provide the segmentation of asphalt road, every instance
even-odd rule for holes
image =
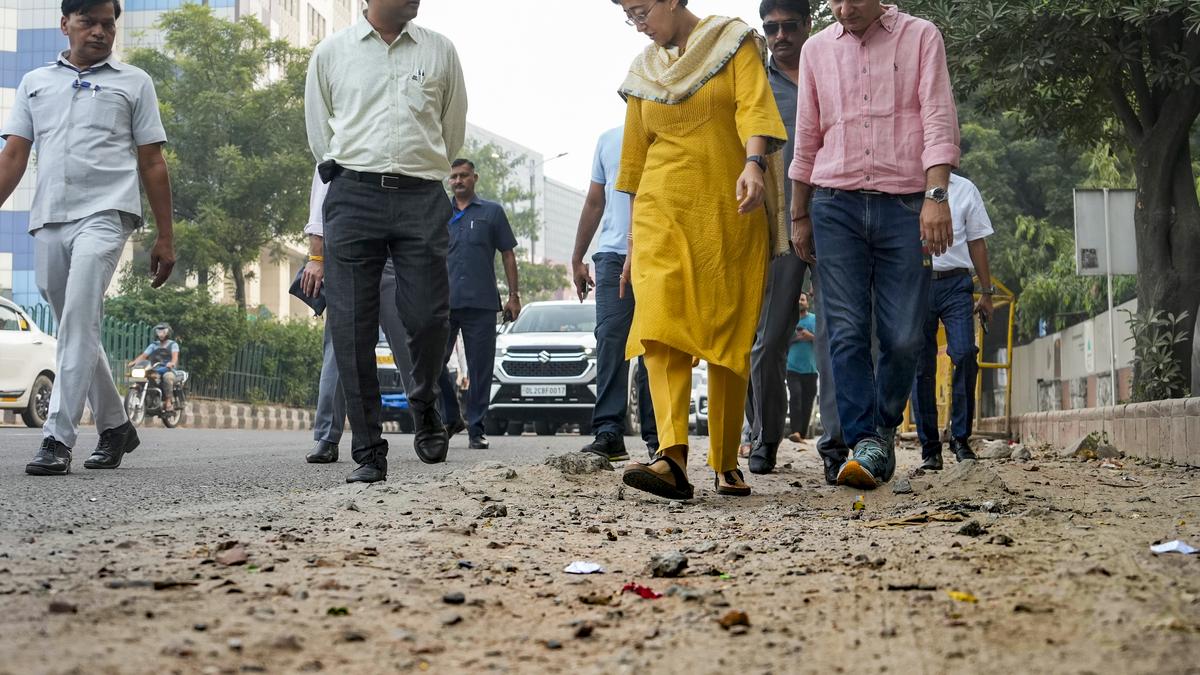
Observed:
[[[0,535],[53,531],[102,529],[108,526],[155,519],[169,513],[247,499],[324,490],[344,483],[344,476],[354,467],[349,457],[349,437],[343,438],[341,462],[331,465],[309,465],[302,459],[313,444],[310,432],[295,432],[148,428],[139,430],[142,445],[115,471],[86,470],[82,463],[98,439],[92,428],[85,428],[77,444],[71,474],[65,477],[30,477],[23,470],[41,442],[41,430],[0,426]],[[421,480],[490,460],[516,466],[540,462],[547,456],[576,450],[588,440],[575,435],[494,437],[488,451],[468,450],[465,433],[452,439],[448,462],[437,465],[422,464],[413,453],[411,435],[389,434],[389,481]],[[639,446],[641,440],[631,439],[630,451]]]

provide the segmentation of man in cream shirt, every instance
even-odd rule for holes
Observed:
[[[467,103],[465,85],[457,53],[449,39],[412,23],[420,5],[416,0],[369,0],[363,20],[319,43],[310,61],[304,105],[310,146],[329,189],[324,205],[325,237],[310,239],[310,259],[323,265],[333,345],[353,435],[352,455],[358,466],[347,478],[348,483],[386,480],[388,443],[382,438],[381,407],[374,352],[379,321],[379,283],[388,258],[395,264],[397,305],[408,334],[413,363],[413,390],[408,394],[416,423],[414,450],[423,463],[444,462],[448,438],[435,401],[448,330],[447,223],[452,211],[441,182],[464,141]]]

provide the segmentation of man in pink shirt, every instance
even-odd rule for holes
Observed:
[[[922,339],[921,324],[928,311],[931,272],[929,254],[942,254],[952,241],[951,215],[947,197],[950,171],[960,158],[958,123],[941,34],[933,24],[872,0],[830,0],[836,22],[807,41],[801,54],[794,158],[789,173],[793,183],[792,219],[793,244],[799,256],[817,265],[829,335],[837,406],[845,442],[853,451],[838,471],[837,482],[870,490],[889,480],[895,469],[894,439],[913,379]],[[878,362],[871,353],[872,325],[879,341]]]

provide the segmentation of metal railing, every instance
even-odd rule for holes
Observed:
[[[228,367],[212,377],[199,377],[193,372],[188,384],[189,393],[195,397],[257,403],[284,402],[285,394],[283,380],[280,374],[273,350],[262,344],[244,344],[236,351]],[[128,386],[128,373],[125,364],[144,351],[145,347],[154,340],[153,326],[140,322],[124,322],[111,317],[104,317],[101,327],[101,342],[116,384],[123,390]],[[23,308],[38,327],[47,334],[57,337],[57,322],[48,303]],[[180,368],[187,370],[186,352],[181,355]]]
[[[101,341],[115,382],[122,388],[127,386],[127,373],[125,364],[143,351],[153,338],[153,328],[148,324],[140,322],[125,322],[109,317],[104,317],[101,326]],[[47,303],[23,308],[38,327],[47,334],[57,337],[58,329],[57,323],[51,308]]]

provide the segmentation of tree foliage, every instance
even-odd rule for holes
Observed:
[[[245,310],[247,267],[260,258],[263,249],[277,248],[284,237],[298,235],[305,220],[312,161],[306,141],[302,100],[308,51],[293,48],[285,41],[271,39],[267,29],[252,16],[230,21],[215,17],[208,7],[189,3],[177,10],[163,13],[160,22],[166,40],[162,50],[135,49],[129,60],[147,71],[155,80],[168,139],[167,156],[172,178],[180,272],[198,274],[204,281],[212,271],[224,270],[234,278],[236,302]]]
[[[1200,4],[1193,0],[1002,0],[909,0],[905,10],[933,20],[943,31],[953,79],[961,100],[974,100],[987,112],[1016,111],[1024,129],[1054,137],[1064,136],[1079,148],[1092,148],[1099,142],[1109,142],[1113,157],[1129,155],[1139,194],[1135,216],[1139,264],[1138,295],[1142,307],[1177,314],[1196,311],[1200,295],[1200,207],[1189,139],[1200,111]],[[1175,357],[1185,373],[1190,371],[1190,338],[1175,347]]]

